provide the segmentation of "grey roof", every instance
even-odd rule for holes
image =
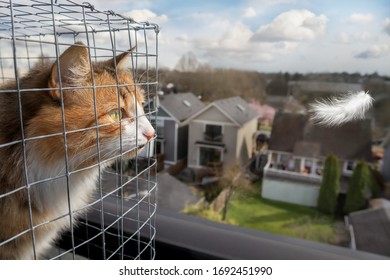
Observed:
[[[339,93],[346,93],[351,91],[353,92],[360,91],[363,89],[361,84],[355,83],[349,83],[331,82],[309,81],[289,81],[288,85],[290,89],[298,90],[302,92],[309,92],[313,93],[320,92],[326,92],[338,94]]]
[[[371,209],[355,212],[349,215],[349,223],[352,225],[355,238],[356,249],[365,251],[382,255],[390,256],[390,208],[380,208],[378,209]]]
[[[321,156],[321,145],[318,143],[314,143],[302,141],[297,141],[294,146],[294,150],[293,151],[295,155],[299,156],[308,157],[312,157],[316,158],[320,156]]]
[[[159,174],[158,179],[158,189],[159,187],[158,196],[158,202],[159,208],[168,209],[176,212],[180,212],[185,208],[186,204],[195,204],[202,197],[195,193],[193,189],[180,181],[166,172],[164,172]]]
[[[270,150],[282,151],[287,152],[294,153],[294,149],[301,150],[296,148],[307,142],[306,147],[310,146],[312,151],[316,150],[314,143],[320,144],[320,154],[324,157],[332,153],[341,159],[347,159],[351,160],[360,159],[368,161],[372,161],[371,142],[371,122],[367,119],[348,123],[342,126],[332,128],[315,125],[310,122],[307,115],[288,113],[284,113],[278,112],[275,116],[272,129],[269,147]],[[315,152],[313,157],[317,156],[317,152]]]
[[[177,94],[167,94],[160,98],[160,104],[175,118],[179,121],[182,122],[196,113],[206,106],[192,93],[179,93]]]
[[[232,119],[240,125],[242,125],[251,120],[260,116],[258,114],[254,109],[252,109],[246,101],[240,97],[232,97],[230,98],[222,99],[215,101],[214,102],[215,105],[221,109]]]

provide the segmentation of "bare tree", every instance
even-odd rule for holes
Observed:
[[[239,186],[240,185],[238,181],[242,174],[241,171],[241,167],[238,165],[234,165],[224,171],[219,183],[221,187],[223,187],[224,191],[223,192],[225,193],[224,206],[222,210],[222,221],[226,221],[228,209],[228,205],[232,196],[234,192]]]
[[[175,67],[175,70],[181,72],[194,72],[198,70],[200,64],[197,59],[194,53],[190,52],[189,52],[185,54],[180,58]]]

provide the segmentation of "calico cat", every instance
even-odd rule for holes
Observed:
[[[15,81],[6,84],[0,87],[0,259],[26,259],[39,258],[58,236],[70,226],[70,212],[75,219],[82,211],[73,211],[84,208],[88,204],[94,191],[99,172],[114,162],[109,159],[122,153],[132,158],[155,136],[155,131],[144,114],[142,105],[143,99],[140,89],[134,86],[134,81],[129,71],[125,71],[124,66],[128,52],[106,61],[92,63],[93,75],[90,64],[88,48],[82,43],[78,42],[68,48],[59,58],[59,62],[45,63],[35,67],[19,80],[22,119],[20,119],[19,98]],[[35,245],[35,255],[33,249],[31,222],[34,227]],[[26,139],[24,148],[22,142],[22,138]]]

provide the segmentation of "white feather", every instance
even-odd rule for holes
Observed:
[[[311,120],[317,124],[327,126],[338,126],[351,121],[365,118],[365,114],[372,105],[374,99],[367,93],[369,92],[361,91],[354,93],[351,92],[345,95],[336,97],[329,98],[328,100],[316,101],[310,105],[310,112],[312,113]]]

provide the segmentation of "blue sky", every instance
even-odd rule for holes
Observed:
[[[371,73],[375,71],[390,76],[390,0],[357,0],[353,1],[288,0],[194,0],[190,1],[168,0],[146,0],[142,1],[132,0],[96,0],[95,6],[99,9],[108,9],[131,16],[140,22],[146,20],[158,23],[161,27],[160,42],[160,66],[174,68],[181,55],[192,51],[201,62],[208,63],[215,67],[235,68],[271,72],[285,71],[296,72],[314,72],[325,71],[338,72],[345,71],[350,72]]]

